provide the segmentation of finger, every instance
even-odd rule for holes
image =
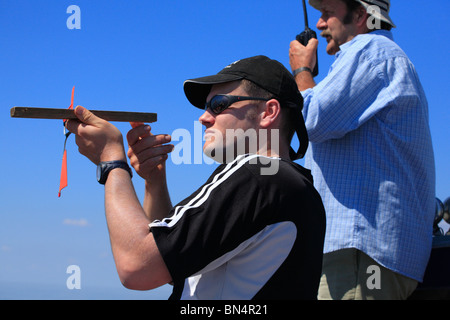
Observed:
[[[133,152],[137,154],[143,151],[143,150],[155,148],[155,147],[167,144],[171,141],[171,139],[170,135],[157,135],[155,136],[154,135],[146,137],[132,145],[128,145],[133,151]]]
[[[145,123],[141,122],[130,122],[130,124],[132,127],[133,128],[134,128],[145,125]]]
[[[312,50],[316,50],[318,46],[319,41],[317,40],[319,39],[311,38],[308,42],[307,47],[311,49]]]
[[[163,155],[149,159],[143,163],[144,166],[148,166],[155,167],[164,162],[168,159],[168,155],[167,154],[163,154]]]
[[[105,122],[106,121],[96,116],[91,112],[85,108],[81,106],[77,106],[75,109],[75,114],[80,121],[86,124],[87,124],[99,127],[101,124]]]
[[[135,167],[147,162],[152,159],[158,158],[162,156],[167,156],[168,154],[169,153],[173,151],[174,147],[173,145],[165,145],[163,146],[157,147],[143,150],[143,151],[139,153],[135,153],[131,148],[128,150],[127,155],[130,160],[130,164],[132,164],[134,168]]]
[[[69,119],[65,121],[65,126],[68,131],[76,135],[78,135],[79,128],[81,124],[81,122],[75,119],[69,120]]]
[[[164,163],[168,158],[168,154],[163,154],[158,156],[146,158],[147,159],[140,160],[136,158],[130,158],[130,165],[132,165],[136,172],[142,176],[143,173],[144,177],[146,175],[160,164]]]
[[[305,47],[297,40],[293,40],[292,42],[291,40],[290,47],[291,49],[295,49]]]
[[[128,144],[132,146],[133,145],[144,137],[151,136],[151,127],[148,125],[139,125],[130,130],[127,134],[127,138]]]

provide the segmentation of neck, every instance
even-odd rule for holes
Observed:
[[[290,160],[289,151],[289,146],[288,146],[284,143],[280,143],[274,144],[273,142],[269,141],[268,140],[267,145],[262,146],[258,149],[257,154],[264,156],[271,157],[276,157],[287,160]]]

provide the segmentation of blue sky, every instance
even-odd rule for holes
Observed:
[[[171,289],[166,286],[151,292],[133,292],[122,287],[115,271],[104,215],[103,188],[96,182],[95,165],[79,154],[72,135],[67,143],[69,185],[58,199],[59,178],[64,138],[61,120],[11,119],[8,113],[12,106],[34,106],[64,108],[69,107],[71,88],[75,86],[75,104],[94,109],[153,112],[158,113],[158,122],[152,125],[154,132],[171,134],[177,129],[187,129],[194,136],[195,122],[202,113],[189,104],[184,95],[182,85],[185,79],[216,73],[230,63],[241,58],[262,54],[278,60],[289,68],[288,45],[303,28],[301,2],[297,0],[231,0],[227,1],[187,0],[166,1],[118,0],[0,0],[0,151],[1,178],[0,191],[0,299],[59,299],[166,299]],[[394,38],[415,64],[429,101],[430,123],[435,153],[437,177],[436,196],[443,200],[450,196],[450,141],[448,132],[450,117],[448,97],[450,45],[445,36],[449,28],[450,1],[446,0],[418,1],[395,0],[390,14],[398,28],[394,30]],[[173,204],[186,197],[206,180],[216,166],[207,163],[193,164],[196,150],[192,149],[192,164],[177,165],[168,159],[168,181]],[[68,290],[66,268],[71,265],[79,265],[81,272],[81,290]],[[65,24],[70,15],[65,10],[73,4],[81,8],[81,29],[69,30]],[[324,77],[334,58],[325,54],[325,41],[320,39],[319,50],[320,72],[317,81]],[[320,14],[309,6],[310,26],[314,28]],[[134,180],[138,195],[142,199],[143,183],[136,174]],[[127,123],[116,124],[125,136],[130,127]]]

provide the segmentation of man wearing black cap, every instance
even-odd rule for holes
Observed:
[[[172,208],[166,187],[164,161],[169,150],[165,144],[170,140],[164,135],[152,135],[148,126],[136,125],[127,135],[130,161],[134,168],[146,181],[146,194],[143,208],[136,198],[120,132],[111,124],[98,118],[81,106],[74,109],[80,121],[68,121],[67,128],[78,136],[76,140],[80,151],[98,165],[101,182],[105,184],[105,199],[106,215],[115,262],[121,280],[126,287],[134,289],[150,289],[172,282],[174,287],[171,299],[315,299],[320,278],[325,227],[325,215],[321,199],[314,187],[310,172],[292,161],[303,156],[308,144],[304,123],[301,117],[302,99],[291,74],[278,62],[263,56],[256,56],[232,63],[216,75],[185,81],[184,88],[187,98],[194,106],[205,110],[199,121],[206,127],[204,149],[207,154],[223,162],[202,186],[190,196]],[[292,149],[289,144],[295,132],[300,140],[299,150]],[[250,143],[248,132],[256,133],[256,140]],[[258,144],[255,151],[250,153],[254,143]]]
[[[310,71],[314,68],[318,39],[311,39],[306,47],[292,40],[289,53],[291,66],[298,86],[304,98],[303,114],[310,141],[310,147],[305,158],[305,167],[310,168],[314,177],[314,185],[322,196],[327,216],[327,227],[324,248],[323,274],[319,291],[319,299],[406,299],[423,279],[431,249],[435,201],[435,174],[433,150],[429,125],[427,100],[415,68],[404,52],[394,41],[391,30],[395,25],[390,17],[390,0],[309,0],[310,4],[321,12],[317,27],[327,42],[326,52],[336,57],[326,76],[316,85]]]

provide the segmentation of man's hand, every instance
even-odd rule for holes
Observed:
[[[127,137],[129,148],[127,154],[130,160],[130,163],[141,177],[147,181],[151,181],[151,177],[155,178],[164,174],[165,164],[169,154],[173,149],[173,145],[167,145],[171,140],[170,135],[152,135],[150,126],[140,123],[135,122],[131,123],[133,128],[128,132]]]
[[[302,67],[309,67],[312,71],[316,64],[317,60],[316,53],[318,45],[318,40],[314,38],[311,38],[308,43],[307,46],[303,46],[299,41],[295,40],[290,43],[289,58],[290,56],[290,64],[292,71]]]
[[[76,143],[79,148],[79,152],[91,160],[95,164],[105,161],[121,160],[126,161],[122,135],[116,127],[110,123],[96,116],[88,110],[78,105],[74,110],[78,120],[69,120],[65,123],[68,130],[76,135]]]
[[[290,43],[289,58],[290,56],[290,64],[293,71],[302,67],[308,67],[313,71],[317,60],[316,52],[318,45],[318,40],[314,38],[311,38],[308,43],[307,46],[303,46],[299,41],[295,40]],[[304,71],[306,72],[301,72],[296,75],[295,78],[299,91],[303,91],[309,88],[313,88],[316,84],[313,77],[311,73]]]

